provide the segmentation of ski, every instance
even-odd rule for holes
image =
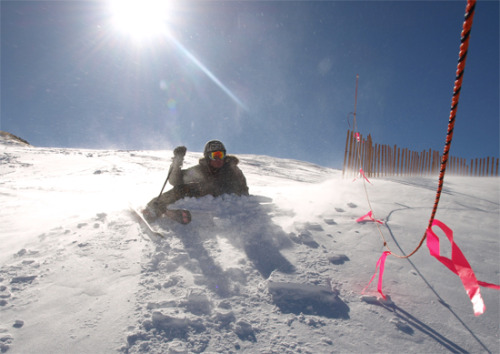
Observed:
[[[139,221],[148,234],[163,238],[166,238],[166,235],[163,234],[163,232],[152,227],[150,223],[145,219],[143,214],[141,212],[131,205],[130,204],[130,209],[133,213],[134,215]]]

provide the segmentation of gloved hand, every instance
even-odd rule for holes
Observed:
[[[174,153],[174,157],[172,159],[173,162],[171,163],[176,167],[182,167],[184,157],[186,153],[187,149],[185,146],[179,146],[175,148],[173,152]]]
[[[183,159],[186,153],[187,149],[185,146],[179,146],[175,148],[173,152],[174,153],[174,157]]]

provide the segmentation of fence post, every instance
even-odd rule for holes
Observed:
[[[366,144],[367,146],[367,166],[366,164],[367,169],[368,177],[372,177],[373,156],[372,139],[370,133],[367,138]]]
[[[354,160],[356,146],[355,145],[353,142],[353,133],[355,132],[351,132],[350,139],[350,143],[349,141],[350,146],[349,157],[349,162],[348,169],[349,173],[352,173],[354,169],[355,158]]]
[[[377,166],[378,164],[377,171],[377,177],[380,177],[381,175],[381,145],[378,145],[377,150],[377,161],[378,159]]]
[[[404,169],[404,174],[407,175],[409,174],[409,151],[406,147],[404,153],[405,158]]]
[[[350,130],[347,130],[346,141],[344,157],[343,164],[342,172],[342,176],[345,177],[346,167],[346,162],[348,150],[348,146]]]
[[[398,158],[398,162],[396,164],[396,174],[397,176],[401,176],[401,170],[400,166],[401,160],[401,150],[402,149],[398,148],[398,153],[397,151]]]
[[[391,163],[392,167],[391,170],[391,174],[394,176],[396,173],[396,155],[397,147],[395,144],[394,146],[391,150]]]

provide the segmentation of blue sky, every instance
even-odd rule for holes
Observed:
[[[371,134],[375,142],[409,148],[418,151],[431,148],[442,152],[447,127],[466,1],[242,1],[174,2],[165,21],[170,37],[165,34],[137,41],[113,25],[107,1],[1,1],[1,129],[17,135],[37,146],[91,148],[144,149],[169,149],[182,144],[192,151],[201,151],[206,140],[220,138],[231,153],[261,154],[302,160],[338,168],[342,166],[348,118],[354,109],[356,77],[359,73],[357,124],[361,135]],[[499,1],[479,1],[476,10],[451,154],[463,158],[499,156]]]

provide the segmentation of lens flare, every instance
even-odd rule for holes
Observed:
[[[248,112],[248,107],[228,88],[199,60],[191,53],[178,41],[165,29],[164,34],[177,48],[181,53],[193,63],[206,75],[225,93],[241,108]]]
[[[170,97],[167,101],[167,107],[172,111],[176,110],[177,103],[175,99],[171,98]]]

